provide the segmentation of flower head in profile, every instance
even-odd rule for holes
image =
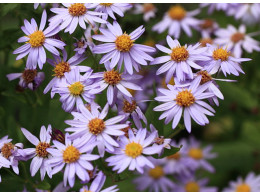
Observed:
[[[167,84],[168,89],[159,89],[159,92],[163,94],[155,98],[155,100],[160,101],[164,103],[154,108],[154,111],[164,111],[162,115],[160,116],[159,120],[166,118],[164,123],[167,124],[173,119],[172,125],[172,129],[175,129],[179,122],[183,112],[184,114],[184,123],[187,131],[191,133],[191,118],[198,124],[203,126],[209,123],[209,121],[205,115],[213,116],[214,110],[212,107],[202,100],[205,99],[210,98],[215,95],[211,92],[204,92],[209,88],[210,82],[200,85],[201,80],[201,76],[196,77],[189,86],[185,85],[177,87]]]
[[[147,130],[145,129],[139,129],[135,136],[132,130],[128,130],[128,138],[124,136],[120,137],[119,145],[118,149],[117,147],[113,153],[112,151],[112,156],[106,159],[106,162],[108,162],[108,166],[113,166],[113,171],[117,171],[119,173],[123,172],[128,166],[130,171],[132,171],[137,170],[138,172],[143,173],[144,171],[144,167],[149,166],[147,167],[153,168],[155,167],[153,163],[145,156],[147,155],[151,155],[160,153],[160,152],[163,148],[163,146],[150,146],[156,136],[156,132],[151,133],[148,137],[147,134]]]
[[[105,23],[107,22],[98,16],[107,15],[99,12],[92,11],[90,10],[94,8],[98,5],[91,3],[63,3],[64,7],[60,8],[51,8],[51,11],[56,14],[58,14],[49,19],[50,23],[50,25],[60,24],[60,28],[61,30],[65,29],[64,33],[65,32],[69,32],[71,35],[75,30],[78,25],[82,28],[86,30],[86,23],[90,25],[95,26],[95,22],[98,23]]]
[[[199,25],[199,20],[192,17],[200,13],[200,12],[199,8],[193,11],[186,11],[183,7],[179,5],[175,5],[175,6],[170,7],[168,11],[165,14],[162,21],[155,25],[152,29],[154,31],[158,31],[156,32],[160,33],[164,32],[168,27],[168,33],[170,36],[174,36],[177,40],[179,38],[181,34],[181,30],[183,29],[186,34],[190,37],[192,36],[192,32],[190,27],[193,27]]]
[[[118,191],[117,185],[114,185],[105,189],[102,190],[102,188],[106,180],[106,177],[102,171],[99,171],[99,172],[95,178],[91,183],[89,187],[87,185],[83,186],[80,190],[80,192],[114,192]]]
[[[47,129],[43,126],[41,127],[40,136],[40,140],[29,132],[29,131],[23,128],[21,129],[24,135],[28,140],[30,142],[36,147],[32,148],[28,148],[20,150],[20,154],[26,158],[33,158],[30,165],[30,169],[31,175],[32,177],[36,175],[37,172],[40,168],[41,180],[43,180],[44,179],[46,172],[50,178],[52,176],[50,172],[51,171],[50,167],[46,165],[47,160],[52,156],[47,152],[47,148],[51,147],[50,146],[50,142],[51,138],[50,134],[51,130],[51,126],[49,125]]]
[[[131,75],[133,74],[133,68],[139,73],[140,65],[147,65],[147,61],[151,61],[154,59],[146,53],[150,53],[155,52],[155,49],[149,46],[138,44],[134,42],[144,33],[145,29],[141,26],[129,34],[123,32],[119,24],[115,20],[112,26],[109,22],[107,25],[108,29],[101,28],[99,29],[102,35],[92,35],[93,39],[107,43],[101,44],[94,47],[93,52],[97,54],[105,54],[101,59],[99,63],[102,64],[111,60],[110,67],[112,70],[118,64],[118,70],[121,70],[122,65],[124,61],[124,67],[125,71]]]
[[[44,30],[46,24],[47,16],[46,12],[44,9],[42,16],[42,17],[39,29],[36,21],[32,17],[31,22],[31,24],[29,21],[25,19],[24,22],[24,26],[21,27],[22,31],[27,35],[18,39],[19,43],[23,42],[27,42],[25,44],[14,51],[13,54],[19,54],[16,59],[17,60],[18,60],[28,55],[27,61],[26,63],[26,67],[30,69],[36,69],[37,65],[38,65],[41,70],[43,66],[46,62],[46,54],[45,49],[46,49],[53,54],[58,55],[59,55],[59,51],[55,48],[63,49],[65,45],[66,44],[61,41],[53,38],[52,37],[60,31],[60,28],[56,25],[53,24]]]
[[[89,181],[90,177],[89,176],[88,170],[92,171],[94,168],[92,164],[88,161],[92,161],[97,159],[100,157],[97,155],[91,154],[92,151],[97,144],[93,139],[89,140],[83,144],[79,139],[71,140],[68,138],[69,134],[65,134],[65,144],[60,143],[56,140],[53,141],[54,146],[46,150],[54,157],[49,158],[48,165],[52,167],[51,175],[53,175],[61,171],[65,167],[63,181],[64,186],[67,186],[67,180],[70,187],[73,187],[75,182],[75,174],[79,177],[81,181],[86,182],[84,181]]]
[[[135,8],[134,13],[137,14],[143,14],[143,18],[145,22],[148,22],[150,19],[155,17],[155,13],[157,12],[157,9],[155,5],[151,3],[147,3],[139,4],[141,3],[136,3],[134,4]]]

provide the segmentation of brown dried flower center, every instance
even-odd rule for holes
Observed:
[[[136,101],[133,100],[132,103],[131,103],[126,100],[124,100],[123,105],[124,103],[123,107],[123,111],[126,113],[131,113],[135,110],[137,106]]]
[[[79,16],[84,15],[87,11],[87,9],[84,4],[80,3],[75,3],[71,5],[68,9],[70,15],[75,16]]]
[[[110,71],[108,71],[104,72],[104,78],[105,82],[111,85],[115,85],[117,84],[122,80],[121,75],[118,71],[112,70]]]
[[[36,154],[40,157],[46,158],[48,156],[48,152],[45,150],[50,147],[50,144],[45,142],[40,142],[36,147]]]
[[[207,82],[212,80],[212,78],[210,74],[205,70],[198,72],[197,75],[201,75],[202,76],[200,84],[203,84]]]
[[[146,13],[154,10],[155,8],[155,6],[151,3],[144,3],[143,6],[143,12]]]
[[[202,38],[200,41],[202,47],[206,47],[208,43],[209,44],[213,44],[213,40],[210,38]]]
[[[36,69],[32,70],[30,69],[26,69],[28,70],[24,70],[22,74],[22,77],[26,83],[27,84],[33,82],[35,78],[37,75],[37,70]]]
[[[231,37],[231,41],[235,43],[239,42],[239,41],[244,39],[245,35],[243,33],[237,32],[238,33],[234,33]]]
[[[5,143],[1,149],[1,152],[4,158],[5,157],[7,160],[12,154],[12,150],[14,149],[14,145],[11,143]]]
[[[201,24],[200,25],[201,28],[204,29],[209,29],[213,28],[214,24],[214,21],[210,19],[205,19],[203,23]]]

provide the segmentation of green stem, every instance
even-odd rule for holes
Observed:
[[[179,134],[182,129],[183,128],[180,128],[178,129],[168,136],[168,138],[172,138],[178,134]]]

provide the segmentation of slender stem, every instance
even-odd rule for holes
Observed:
[[[168,136],[170,138],[172,138],[178,134],[179,134],[182,129],[183,128],[180,128],[178,129]]]

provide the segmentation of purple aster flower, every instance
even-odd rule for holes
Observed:
[[[254,49],[256,51],[260,51],[259,42],[251,38],[250,34],[246,34],[246,28],[244,24],[240,25],[239,29],[237,29],[232,25],[228,25],[227,29],[222,28],[216,31],[215,33],[217,37],[215,40],[215,43],[221,46],[223,46],[227,45],[227,49],[231,51],[234,55],[235,57],[240,58],[242,55],[242,48],[247,51],[245,52],[252,53]]]
[[[215,10],[219,11],[223,11],[226,12],[227,15],[230,15],[229,12],[230,9],[238,7],[236,6],[240,4],[236,3],[201,3],[200,6],[203,7],[207,7],[208,5],[208,14],[212,14]]]
[[[131,76],[133,73],[133,67],[138,73],[141,65],[147,65],[147,61],[151,61],[154,59],[146,53],[156,52],[154,48],[148,46],[135,43],[134,42],[142,35],[145,30],[142,25],[131,33],[129,35],[123,32],[119,24],[115,20],[112,26],[109,22],[107,25],[108,29],[101,28],[99,29],[102,35],[92,35],[93,39],[107,43],[101,44],[94,47],[93,52],[97,54],[105,54],[101,59],[99,63],[102,64],[111,60],[110,68],[113,69],[118,63],[118,70],[122,70],[120,69],[124,61],[124,67],[126,72],[128,72]]]
[[[176,189],[174,189],[178,192],[217,192],[217,188],[215,187],[208,187],[207,185],[209,181],[207,178],[199,179],[195,178],[195,175],[186,176],[184,175],[180,175],[177,177],[177,181],[179,181],[176,185]]]
[[[69,32],[71,35],[75,30],[78,25],[82,28],[86,30],[86,24],[84,23],[88,23],[90,25],[95,26],[95,22],[100,23],[106,23],[106,21],[97,16],[107,15],[102,13],[91,11],[89,10],[94,8],[98,5],[97,4],[89,3],[63,3],[64,8],[51,8],[51,11],[58,14],[49,19],[50,25],[60,23],[60,30],[65,29],[65,32]]]
[[[37,69],[27,69],[27,68],[21,73],[12,73],[7,75],[7,77],[9,81],[19,78],[20,79],[19,83],[19,87],[20,86],[25,89],[28,88],[31,90],[36,90],[38,88],[45,78],[45,76],[44,72],[37,72]]]
[[[107,20],[108,16],[109,16],[115,20],[116,20],[116,18],[114,14],[115,13],[119,15],[121,17],[125,16],[124,15],[123,10],[122,12],[122,8],[131,8],[132,6],[131,4],[127,3],[99,3],[96,8],[95,11],[105,13],[107,14],[102,16],[102,18],[105,20]]]
[[[255,173],[251,172],[245,177],[247,178],[243,179],[244,178],[240,177],[235,181],[231,181],[229,184],[229,187],[225,188],[224,191],[225,192],[260,192],[260,175],[255,175]]]
[[[97,159],[100,157],[97,155],[91,154],[92,151],[97,144],[93,139],[92,139],[87,142],[83,143],[78,139],[73,140],[73,141],[68,138],[69,134],[67,133],[65,136],[65,145],[55,140],[53,142],[55,148],[48,148],[47,151],[54,157],[49,159],[48,164],[53,168],[51,174],[53,175],[61,171],[65,165],[64,177],[63,178],[64,186],[67,186],[67,180],[71,188],[73,187],[75,182],[75,174],[83,181],[87,181],[90,179],[87,170],[93,170],[94,168],[92,164],[88,161],[92,161]]]
[[[151,157],[147,157],[149,158],[147,159],[153,163],[155,167],[154,168],[146,167],[144,169],[144,173],[135,179],[134,178],[133,182],[136,186],[137,190],[142,191],[146,190],[147,188],[149,191],[156,192],[160,192],[158,191],[166,192],[173,191],[175,187],[175,185],[172,180],[171,180],[166,176],[171,176],[168,170],[164,165],[164,161],[160,159],[155,159]]]
[[[87,58],[83,55],[75,55],[73,56],[69,59],[67,59],[67,53],[65,49],[61,52],[63,53],[63,58],[62,58],[59,56],[53,55],[54,59],[55,60],[49,59],[46,61],[54,67],[53,71],[54,73],[53,75],[54,77],[49,83],[44,90],[44,94],[45,94],[51,89],[52,89],[51,94],[52,99],[53,97],[55,94],[56,93],[52,90],[60,83],[62,83],[65,78],[64,75],[66,72],[70,72],[72,70],[76,68],[79,68],[80,72],[87,72],[91,70],[91,68],[86,66],[83,66],[79,65],[80,63],[86,59]]]
[[[143,18],[145,22],[148,22],[150,19],[155,17],[155,13],[157,12],[157,9],[154,4],[150,3],[146,3],[140,4],[141,3],[136,3],[135,4],[134,3],[135,9],[133,13],[138,14],[143,14]]]
[[[84,53],[85,53],[86,50],[88,46],[88,43],[84,37],[83,37],[79,40],[75,38],[74,38],[76,41],[77,42],[73,44],[75,48],[74,50],[77,54],[82,55]]]
[[[142,88],[135,84],[129,81],[133,80],[140,79],[140,75],[129,75],[124,73],[120,73],[116,70],[110,68],[108,64],[107,62],[105,65],[107,71],[103,72],[95,73],[90,77],[100,79],[93,86],[94,89],[90,90],[90,93],[95,94],[99,93],[106,89],[107,87],[107,100],[110,105],[114,104],[117,98],[117,94],[120,93],[127,97],[132,97],[131,93],[126,89],[135,90],[142,90]]]
[[[74,116],[74,120],[66,120],[65,123],[72,126],[64,130],[72,133],[73,132],[70,136],[71,140],[77,137],[81,137],[81,141],[84,143],[91,139],[95,139],[95,141],[100,141],[98,148],[99,154],[103,157],[105,152],[105,148],[112,152],[114,151],[114,147],[119,147],[119,144],[110,136],[117,136],[124,135],[124,132],[120,130],[129,126],[126,124],[116,124],[124,119],[123,115],[116,116],[106,120],[104,120],[108,113],[109,106],[107,103],[101,112],[98,111],[100,110],[92,103],[90,111],[84,106],[80,106],[79,109],[80,112],[74,112],[70,113]]]
[[[164,111],[162,115],[160,116],[159,120],[165,118],[165,124],[168,124],[173,119],[172,125],[172,129],[175,129],[179,122],[181,118],[183,111],[184,113],[184,122],[186,129],[190,134],[191,130],[191,118],[198,124],[203,126],[209,123],[209,121],[205,115],[213,116],[214,110],[212,107],[202,100],[208,98],[215,96],[210,92],[204,92],[208,89],[211,82],[208,82],[202,85],[200,85],[201,80],[201,76],[196,77],[189,86],[177,87],[167,84],[168,89],[158,89],[163,95],[156,97],[155,100],[160,101],[164,103],[154,108],[154,111]]]
[[[106,176],[102,173],[104,172],[100,171],[92,182],[89,188],[87,185],[83,186],[80,190],[80,192],[114,192],[118,191],[117,185],[114,185],[105,189],[101,190],[105,182],[106,178]]]
[[[64,78],[63,82],[58,83],[53,91],[55,93],[59,93],[60,97],[60,101],[62,102],[62,107],[66,112],[70,112],[74,109],[76,104],[76,110],[79,110],[79,105],[84,105],[83,100],[84,100],[89,103],[93,101],[94,97],[94,95],[90,94],[88,90],[92,89],[93,80],[89,78],[92,73],[92,70],[87,71],[83,76],[80,74],[80,70],[77,66],[76,68],[72,70],[69,72],[65,72],[64,74],[65,80]]]
[[[66,45],[62,41],[52,38],[53,35],[57,34],[60,30],[58,26],[53,24],[44,30],[45,24],[46,24],[47,16],[46,12],[44,9],[42,16],[41,21],[39,29],[36,22],[32,17],[31,22],[31,24],[28,20],[24,20],[24,24],[21,28],[26,35],[18,39],[18,43],[25,42],[26,42],[26,44],[20,47],[13,52],[13,54],[19,54],[16,59],[17,60],[18,60],[24,57],[28,54],[29,54],[27,59],[26,66],[27,68],[32,69],[36,69],[38,63],[38,65],[41,70],[46,61],[46,53],[44,48],[45,48],[52,53],[56,55],[59,55],[59,51],[55,48],[64,49],[62,48]]]
[[[41,180],[43,180],[44,179],[46,172],[51,179],[52,176],[50,172],[51,170],[50,168],[46,163],[50,156],[46,149],[50,147],[50,141],[51,137],[50,135],[51,129],[51,125],[48,125],[47,131],[44,126],[41,127],[40,136],[40,140],[29,132],[29,131],[23,128],[21,128],[22,131],[24,135],[35,147],[36,148],[30,148],[19,150],[20,154],[25,157],[28,157],[28,159],[33,158],[31,162],[30,167],[31,176],[34,177],[37,172],[40,168]]]
[[[229,13],[230,15],[234,15],[235,19],[241,19],[243,23],[250,25],[253,25],[259,22],[260,16],[260,4],[258,3],[239,3],[237,6],[232,9],[230,9]]]
[[[156,136],[156,133],[154,132],[147,136],[147,130],[145,129],[139,129],[136,135],[135,136],[131,130],[128,131],[128,134],[129,138],[122,136],[120,138],[119,144],[119,148],[116,148],[114,152],[113,153],[114,155],[106,159],[106,162],[108,162],[108,166],[113,166],[113,171],[117,170],[118,174],[119,173],[123,172],[128,166],[130,171],[132,171],[136,170],[141,173],[145,172],[144,171],[143,169],[146,165],[147,166],[151,168],[155,168],[154,164],[149,160],[148,159],[145,155],[150,155],[157,154],[161,151],[163,146],[150,146]]]
[[[211,73],[212,74],[214,74],[219,71],[222,71],[225,76],[228,74],[232,74],[236,76],[238,76],[240,72],[241,73],[245,74],[244,73],[240,66],[240,63],[244,61],[249,61],[252,59],[246,58],[236,58],[232,56],[231,57],[231,52],[227,49],[222,48],[224,47],[220,47],[212,45],[208,45],[208,49],[206,53],[205,53],[210,59],[209,61],[205,61],[199,64],[204,65],[204,69]]]
[[[44,8],[46,4],[47,3],[34,3],[34,9],[37,9],[40,4],[41,8]]]
[[[158,31],[156,32],[161,33],[164,31],[168,28],[169,28],[168,33],[169,35],[174,36],[177,40],[180,36],[181,30],[182,28],[189,37],[193,36],[192,35],[192,32],[190,28],[199,25],[199,20],[192,17],[200,13],[200,10],[198,9],[189,12],[185,10],[182,6],[178,5],[175,6],[172,6],[164,16],[162,21],[155,25],[152,29],[154,31]]]
[[[193,75],[192,68],[199,69],[203,68],[195,62],[198,60],[203,61],[209,61],[207,60],[211,59],[203,54],[208,50],[204,47],[200,48],[199,49],[200,43],[195,44],[194,46],[190,45],[181,46],[178,40],[173,40],[168,34],[167,38],[167,42],[170,48],[170,49],[167,48],[161,45],[156,45],[157,48],[161,51],[168,54],[168,55],[155,58],[155,60],[151,62],[151,65],[163,63],[166,63],[158,69],[156,74],[158,75],[167,72],[165,80],[168,84],[170,80],[176,73],[176,76],[177,80],[182,81],[186,80],[188,78],[193,79]]]
[[[219,27],[219,26],[216,21],[215,21],[211,19],[203,19],[205,20],[200,20],[199,25],[194,27],[196,30],[200,32],[202,37],[205,38],[210,38],[213,34]]]

